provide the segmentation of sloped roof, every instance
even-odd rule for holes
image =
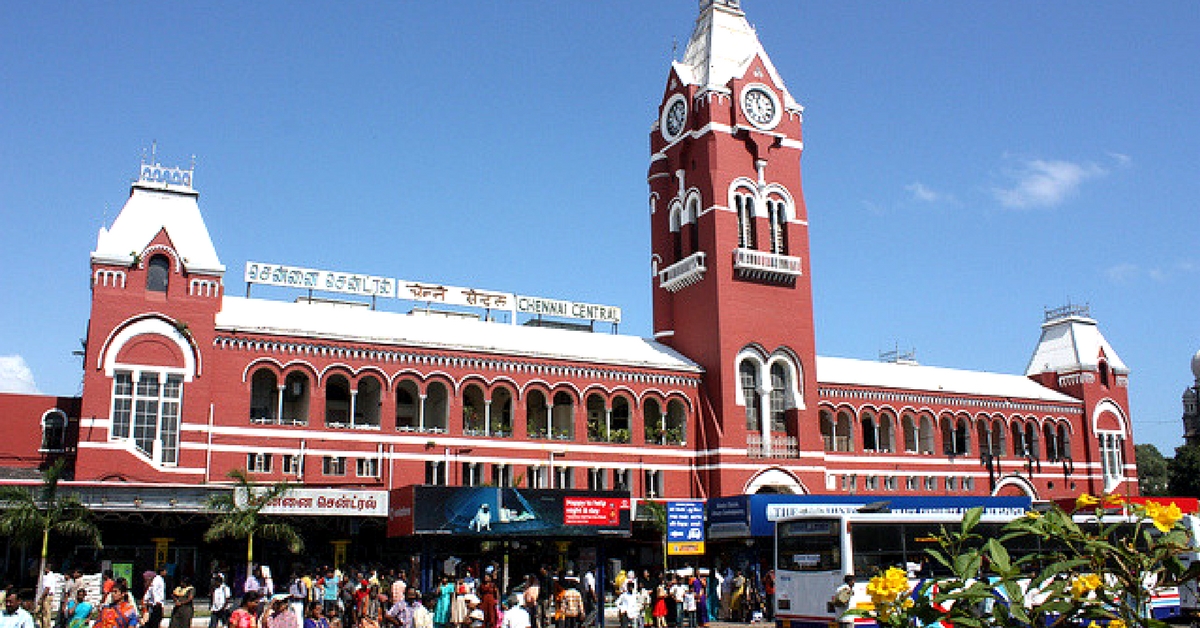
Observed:
[[[219,259],[200,211],[196,192],[180,192],[169,186],[156,186],[140,182],[133,185],[128,199],[111,227],[100,229],[95,250],[91,259],[95,262],[130,264],[135,253],[141,253],[159,232],[165,229],[188,270],[221,273],[225,270]]]
[[[819,383],[863,386],[873,388],[960,394],[1028,400],[1079,403],[1077,399],[1045,387],[1025,376],[934,367],[907,363],[896,363],[818,356],[816,377]]]
[[[1112,372],[1125,374],[1130,371],[1100,332],[1095,320],[1081,316],[1071,316],[1049,321],[1043,324],[1041,337],[1026,370],[1026,375],[1035,375],[1047,372],[1061,373],[1084,370],[1094,371],[1098,369],[1099,359],[1103,356]]]
[[[216,320],[217,330],[235,331],[450,350],[469,351],[527,357],[700,373],[700,366],[669,347],[654,341],[633,336],[525,326],[466,319],[420,316],[325,304],[295,303],[225,296]]]
[[[741,10],[716,0],[702,10],[681,61],[673,63],[673,67],[684,83],[710,88],[724,89],[732,78],[743,76],[755,55],[759,55],[772,80],[783,91],[785,107],[798,111],[800,107],[787,89],[752,27]]]

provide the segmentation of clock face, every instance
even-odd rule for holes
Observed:
[[[687,117],[687,103],[685,98],[682,94],[677,94],[671,98],[668,104],[664,109],[661,122],[661,128],[663,137],[669,142],[676,139],[682,134]]]
[[[756,86],[747,89],[743,92],[742,103],[742,109],[747,119],[756,126],[762,128],[772,128],[778,123],[779,111],[777,102],[773,94],[765,88]]]

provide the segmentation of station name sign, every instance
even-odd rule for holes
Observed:
[[[621,309],[617,307],[553,299],[473,288],[452,286],[431,282],[418,281],[256,262],[246,262],[244,279],[248,284],[259,284],[362,296],[393,298],[418,302],[500,310],[537,316],[547,316],[615,323],[621,322]]]

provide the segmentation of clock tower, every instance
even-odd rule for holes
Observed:
[[[655,336],[705,367],[704,407],[700,408],[696,437],[701,481],[706,496],[740,494],[771,462],[796,463],[801,451],[822,451],[817,420],[817,396],[807,214],[801,189],[802,112],[760,43],[737,0],[700,0],[700,13],[682,60],[673,62],[650,139],[651,153],[649,172]]]

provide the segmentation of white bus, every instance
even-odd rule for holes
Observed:
[[[905,568],[914,587],[924,579],[950,576],[943,567],[928,557],[925,549],[938,547],[936,538],[943,532],[959,529],[962,514],[845,513],[800,515],[776,522],[775,617],[778,628],[828,628],[840,620],[829,604],[846,574],[856,574],[856,579],[850,609],[870,602],[866,589],[868,578],[891,567]],[[1151,610],[1155,619],[1174,620],[1180,615],[1178,590],[1164,587],[1154,597]],[[1000,536],[1000,528],[1014,517],[1010,514],[989,514],[985,512],[973,532],[987,538]],[[869,619],[855,618],[855,626],[875,625]],[[1009,545],[1015,559],[1022,551]]]

